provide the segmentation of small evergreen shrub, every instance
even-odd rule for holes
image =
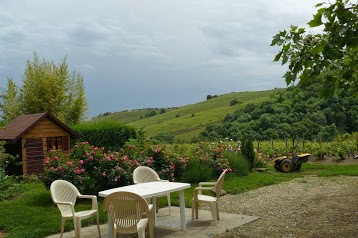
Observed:
[[[241,152],[244,157],[245,157],[249,164],[251,170],[254,166],[255,160],[255,154],[252,140],[250,139],[245,139],[242,141],[242,145]]]

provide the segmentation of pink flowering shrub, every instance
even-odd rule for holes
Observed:
[[[168,146],[152,145],[149,140],[141,149],[133,145],[124,146],[119,152],[106,150],[104,147],[99,148],[91,145],[87,142],[77,144],[73,147],[70,159],[67,161],[57,152],[50,152],[48,157],[44,162],[46,172],[43,177],[43,181],[48,189],[53,180],[62,179],[69,181],[75,185],[81,192],[89,194],[97,194],[99,191],[107,189],[132,184],[132,173],[135,168],[142,165],[150,167],[157,171],[162,179],[167,179],[171,181],[175,181],[177,177],[181,177],[181,172],[185,169],[186,163],[186,159],[178,158],[166,152]]]
[[[193,159],[201,161],[202,163],[206,163],[208,166],[213,168],[215,172],[215,176],[219,176],[222,172],[223,170],[228,169],[228,172],[231,172],[231,168],[229,168],[229,162],[227,158],[225,158],[224,153],[229,150],[229,148],[228,144],[221,143],[203,142],[198,142],[196,147],[194,147],[192,152],[194,156],[190,159]]]
[[[91,194],[98,194],[99,191],[103,190],[132,184],[132,173],[135,168],[142,165],[153,168],[159,175],[161,179],[165,179],[171,181],[183,181],[183,175],[186,171],[188,162],[192,164],[191,170],[198,174],[190,177],[199,178],[204,174],[211,177],[217,177],[224,169],[228,168],[230,173],[229,162],[224,157],[224,153],[227,149],[224,144],[213,144],[206,142],[200,142],[196,145],[176,145],[172,146],[162,145],[155,145],[149,139],[140,145],[127,144],[118,151],[113,151],[107,150],[103,147],[98,147],[91,145],[86,141],[73,146],[70,158],[66,160],[59,152],[50,152],[48,158],[44,160],[45,169],[45,173],[43,177],[43,181],[47,188],[55,179],[62,179],[72,182],[82,193]],[[210,169],[202,170],[198,169],[202,163]],[[190,179],[185,182],[194,182],[194,180]]]

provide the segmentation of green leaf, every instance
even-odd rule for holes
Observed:
[[[288,60],[288,58],[286,54],[285,53],[282,57],[282,65],[284,65]]]
[[[319,42],[312,50],[311,52],[313,56],[314,55],[315,55],[323,52],[324,48],[325,47],[327,43],[326,42],[322,40],[322,41]]]
[[[287,85],[288,85],[292,82],[293,82],[292,78],[291,73],[290,71],[287,71],[283,77],[284,77]]]
[[[291,44],[290,43],[288,44],[283,46],[283,51],[287,52],[290,48]]]
[[[291,25],[291,32],[295,32],[298,27],[299,26],[295,26]]]
[[[280,39],[280,35],[278,34],[274,36],[270,46],[273,46],[277,44],[277,43]]]
[[[305,28],[299,28],[297,32],[299,34],[301,34],[305,32]]]
[[[274,61],[279,61],[280,58],[283,52],[284,51],[281,51],[275,56]]]
[[[280,31],[280,33],[276,35],[282,36],[282,37],[286,36],[286,32],[287,33],[285,29],[284,31]]]
[[[323,24],[322,21],[322,15],[325,10],[325,8],[322,8],[318,10],[317,14],[313,15],[314,17],[309,23],[308,21],[308,25],[311,27],[315,27],[319,26]]]
[[[302,62],[302,65],[306,68],[312,67],[313,65],[313,64],[312,60],[306,60]]]
[[[344,34],[348,29],[348,27],[346,26],[338,26],[337,28],[337,32],[340,34]]]
[[[314,6],[316,8],[321,6],[325,3],[323,2],[319,3]]]

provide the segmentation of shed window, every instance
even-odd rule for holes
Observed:
[[[47,150],[68,150],[68,137],[66,136],[60,136],[56,137],[47,137]]]

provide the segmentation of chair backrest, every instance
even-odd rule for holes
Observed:
[[[145,166],[138,166],[133,172],[133,181],[135,184],[138,183],[152,182],[160,180],[159,176],[152,168]]]
[[[149,214],[149,208],[146,200],[139,195],[129,192],[116,192],[109,195],[104,199],[103,203],[103,207],[104,211],[108,211],[113,223],[117,226],[117,230],[127,232],[137,232],[137,224],[143,217],[143,213]]]
[[[221,193],[224,181],[225,175],[227,171],[227,169],[225,169],[221,174],[217,181],[216,186],[215,184],[214,189],[216,193],[216,197],[219,198],[221,195]]]
[[[70,202],[74,205],[76,202],[77,197],[79,193],[78,189],[71,183],[67,181],[63,180],[57,180],[53,182],[52,183],[50,187],[51,197],[53,201],[58,207],[61,212],[61,214],[66,214],[71,212],[71,206],[67,205],[56,204],[58,203],[56,202]]]

